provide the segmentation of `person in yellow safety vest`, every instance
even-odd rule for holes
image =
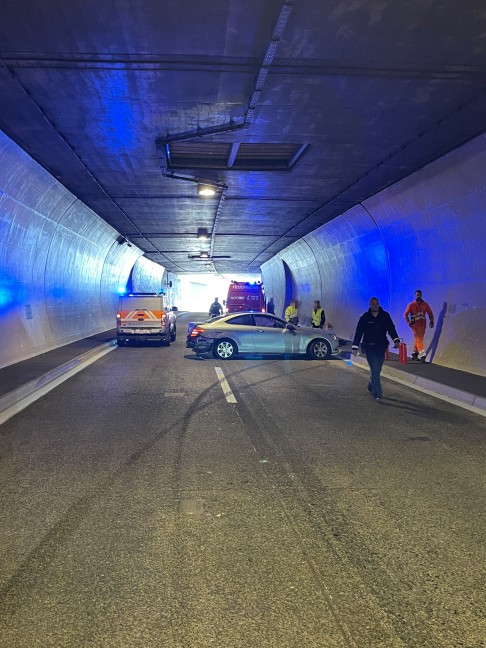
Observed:
[[[314,307],[311,316],[311,323],[313,328],[318,328],[323,329],[324,325],[326,319],[324,309],[322,308],[319,300],[314,300]]]
[[[425,363],[426,354],[423,343],[426,329],[426,315],[428,315],[430,328],[434,328],[434,316],[431,308],[428,303],[422,300],[422,290],[415,290],[415,300],[408,304],[404,314],[404,317],[407,323],[411,328],[414,336],[414,349],[412,353],[412,358]]]
[[[289,305],[285,311],[285,321],[296,326],[298,325],[298,313],[297,304],[296,300],[291,300]]]

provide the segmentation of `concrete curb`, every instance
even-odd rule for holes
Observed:
[[[391,380],[431,395],[486,417],[486,398],[445,385],[429,379],[402,371],[386,365],[384,365],[381,374]],[[370,370],[365,358],[360,356],[351,356],[350,359],[342,359],[346,362],[365,370]]]
[[[47,372],[38,378],[31,381],[15,389],[0,397],[0,425],[19,412],[66,380],[82,370],[118,346],[115,339],[114,339],[95,348]]]

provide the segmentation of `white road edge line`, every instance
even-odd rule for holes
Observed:
[[[390,374],[385,371],[380,375],[392,381],[421,392],[472,412],[481,416],[486,417],[486,410],[475,406],[474,405],[445,394],[442,394],[421,384],[417,384],[410,380],[404,380],[396,376]],[[363,363],[351,361],[351,365],[358,368],[369,372],[369,368],[364,359]],[[350,360],[345,360],[346,364],[348,364]]]
[[[227,381],[221,368],[219,367],[215,367],[215,370],[217,377],[226,399],[230,403],[238,403]]]
[[[85,354],[86,357],[80,356],[67,363],[63,366],[56,368],[50,372],[8,393],[0,399],[0,425],[67,380],[117,347],[117,345],[109,344],[105,344]]]

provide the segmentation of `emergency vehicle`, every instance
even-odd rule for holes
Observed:
[[[266,306],[264,288],[261,282],[244,282],[232,281],[229,286],[226,304],[227,313],[232,313],[242,311],[253,311],[266,312]]]
[[[164,293],[128,293],[119,295],[119,301],[117,315],[117,344],[123,346],[132,341],[147,342],[160,341],[169,346],[171,342],[176,340],[176,316],[164,303],[165,297]]]

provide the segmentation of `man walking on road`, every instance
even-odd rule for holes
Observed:
[[[413,359],[425,362],[426,354],[424,347],[424,339],[426,327],[426,315],[428,315],[430,328],[434,328],[434,316],[431,308],[428,303],[422,300],[422,290],[415,290],[415,300],[409,303],[405,311],[404,316],[407,323],[411,328],[414,336],[414,348],[412,354]]]
[[[379,303],[378,298],[372,297],[369,302],[370,306],[369,310],[362,315],[359,319],[354,338],[352,348],[353,355],[357,355],[359,345],[363,339],[362,345],[366,353],[366,357],[370,368],[370,380],[368,384],[368,390],[378,402],[383,397],[380,379],[380,375],[384,360],[385,352],[388,346],[387,333],[393,339],[395,348],[398,348],[400,340],[397,334],[396,329],[389,313],[383,310]]]

